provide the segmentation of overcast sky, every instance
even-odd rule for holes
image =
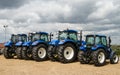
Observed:
[[[77,30],[81,30],[85,31],[83,33],[84,35],[89,34],[104,34],[108,36],[111,36],[112,40],[112,44],[120,44],[120,0],[0,0],[0,42],[4,42],[4,30],[3,25],[8,25],[7,30],[7,41],[10,37],[10,34],[25,33],[27,33],[37,31],[56,32],[56,31],[68,28]]]

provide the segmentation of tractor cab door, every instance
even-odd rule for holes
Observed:
[[[18,36],[16,35],[12,35],[11,38],[11,40],[14,44],[18,42]]]
[[[78,41],[77,34],[78,33],[73,32],[69,32],[68,36],[70,40],[77,41]]]
[[[41,34],[41,35],[40,39],[46,42],[49,42],[48,38],[48,34]]]

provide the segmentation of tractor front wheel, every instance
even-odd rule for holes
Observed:
[[[48,49],[48,58],[52,61],[56,61],[56,60],[53,54],[54,52],[53,53],[54,47],[53,46],[49,46]]]
[[[18,59],[22,59],[22,47],[17,47],[16,52],[17,57]]]
[[[71,63],[71,62],[75,61],[75,60],[77,56],[77,51],[75,47],[74,46],[74,45],[67,43],[69,44],[67,44],[60,46],[59,45],[58,52],[58,57],[60,62],[65,63]]]
[[[86,58],[83,51],[79,51],[78,54],[78,62],[79,60],[81,64],[87,64],[91,61],[86,59],[88,58]]]
[[[22,56],[25,60],[29,60],[32,59],[32,54],[30,50],[28,49],[30,48],[24,47],[23,47],[22,52]]]
[[[110,59],[110,63],[113,64],[117,64],[119,60],[119,57],[115,52]]]
[[[41,44],[33,48],[32,52],[33,58],[34,60],[39,61],[43,61],[47,59],[47,47],[45,45]]]
[[[5,58],[8,59],[13,58],[14,57],[12,53],[11,48],[7,47],[6,46],[3,52]]]
[[[103,49],[99,49],[93,52],[93,56],[92,59],[93,57],[93,61],[95,65],[96,66],[101,66],[105,65],[106,61],[106,57],[105,52]]]

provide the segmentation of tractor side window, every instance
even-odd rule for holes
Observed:
[[[86,43],[89,44],[93,45],[94,43],[94,37],[86,37]]]
[[[101,44],[100,37],[96,37],[95,42],[95,44]]]
[[[42,34],[41,36],[41,40],[48,41],[48,36],[46,34]]]
[[[27,41],[27,37],[26,36],[22,36],[22,41],[25,41],[23,42]]]
[[[68,35],[67,36],[67,32],[59,32],[59,39],[62,40],[66,39]]]
[[[17,38],[19,37],[17,36],[12,36],[11,38],[11,42],[12,40],[15,44],[18,40]]]
[[[107,46],[107,41],[105,37],[102,37],[101,40],[103,45]]]
[[[71,33],[70,32],[69,37],[71,40],[75,40],[76,42],[77,38],[77,34],[75,33]]]
[[[35,41],[40,39],[40,34],[35,34],[32,39],[34,39],[31,41]]]

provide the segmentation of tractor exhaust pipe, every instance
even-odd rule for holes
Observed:
[[[109,47],[111,47],[111,40],[110,36],[108,37],[109,43]]]
[[[80,47],[82,44],[82,29],[80,32]]]
[[[50,36],[50,42],[51,40],[53,35],[51,31]]]

